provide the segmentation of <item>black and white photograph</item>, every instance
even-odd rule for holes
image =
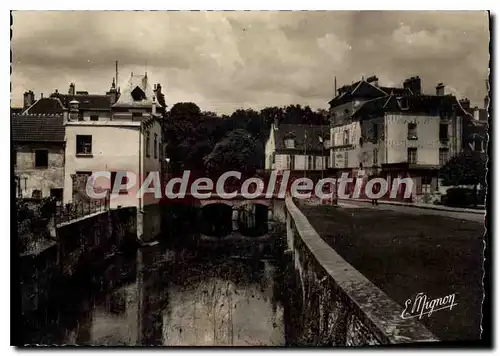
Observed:
[[[325,11],[104,11],[14,10],[10,12],[10,59],[11,345],[16,347],[59,346],[250,348],[330,348],[431,347],[491,344],[491,262],[492,106],[492,14],[488,11]]]

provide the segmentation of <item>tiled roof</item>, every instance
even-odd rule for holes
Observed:
[[[356,117],[363,119],[370,118],[370,114],[380,114],[384,112],[397,112],[420,113],[437,114],[445,112],[451,114],[453,110],[459,108],[458,102],[455,96],[418,95],[399,96],[391,95],[364,102],[353,115]]]
[[[11,115],[11,123],[12,137],[14,142],[64,142],[65,138],[65,133],[63,117],[61,116],[47,116],[15,115]]]
[[[23,112],[25,114],[62,114],[64,109],[63,105],[59,99],[52,97],[47,97],[45,98],[41,98]]]
[[[318,138],[322,136],[324,140],[330,140],[330,127],[326,125],[303,125],[281,124],[274,132],[275,145],[276,149],[289,149],[285,147],[285,139],[290,138],[294,138],[295,150],[303,152],[307,145],[307,150],[321,150],[322,145]]]
[[[359,88],[370,88],[372,89],[368,89],[370,93],[374,93],[367,98],[373,98],[391,94],[396,95],[412,95],[411,91],[405,88],[391,87],[377,86],[363,79],[352,84],[344,86],[344,90],[342,94],[338,95],[330,101],[330,104],[339,105],[346,102],[354,100],[359,94]]]
[[[71,101],[75,100],[79,102],[79,108],[85,110],[110,110],[111,104],[111,99],[108,95],[90,94],[78,94],[74,95],[66,94],[55,93],[50,96],[59,99],[64,107],[68,108]]]

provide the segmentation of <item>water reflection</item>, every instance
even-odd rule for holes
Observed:
[[[40,324],[27,335],[26,343],[96,345],[151,345],[184,346],[235,345],[239,346],[258,345],[284,345],[283,308],[280,301],[279,284],[279,272],[274,262],[261,260],[249,260],[228,256],[200,255],[166,249],[159,245],[138,250],[136,255],[128,258],[117,257],[104,272],[100,271],[87,282],[72,286],[72,293],[61,290],[62,298],[44,313],[52,317],[37,319]]]

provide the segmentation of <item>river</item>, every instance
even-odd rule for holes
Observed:
[[[116,255],[101,270],[91,273],[87,279],[76,281],[59,288],[51,306],[41,311],[24,332],[26,344],[108,345],[112,346],[129,345],[180,346],[281,346],[286,344],[285,333],[285,310],[282,300],[283,270],[273,258],[258,257],[247,258],[244,253],[232,255],[205,250],[203,254],[198,250],[174,249],[159,245],[144,247],[127,255]]]

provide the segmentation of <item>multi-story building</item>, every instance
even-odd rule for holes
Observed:
[[[396,178],[411,177],[414,182],[412,198],[417,201],[424,195],[431,195],[439,190],[438,170],[449,158],[462,150],[462,118],[468,115],[454,96],[444,94],[444,84],[437,85],[435,94],[429,95],[422,93],[420,77],[413,77],[405,81],[402,88],[380,86],[376,75],[340,88],[337,95],[330,103],[331,131],[331,168],[339,175],[345,171],[351,176],[378,176],[386,178],[390,184]]]
[[[64,128],[62,115],[15,115],[11,116],[13,146],[12,159],[15,173],[16,187],[16,197],[37,199],[51,197],[62,200],[64,180]]]
[[[95,186],[117,192],[117,184],[131,184],[130,188],[121,190],[116,194],[111,194],[110,207],[137,207],[138,215],[138,239],[155,237],[159,232],[161,215],[158,205],[159,200],[152,194],[143,195],[138,193],[141,185],[150,172],[157,172],[161,176],[163,142],[160,106],[146,74],[137,76],[132,73],[121,89],[120,95],[110,108],[106,115],[86,114],[85,108],[81,109],[78,97],[74,97],[68,104],[69,109],[65,112],[66,156],[64,194],[64,202],[70,202],[73,198],[73,183],[84,181],[95,172],[111,172],[110,178],[95,182]],[[94,109],[88,111],[94,113]]]
[[[137,176],[137,182],[150,172],[161,170],[162,145],[161,116],[157,111],[160,106],[148,81],[147,75],[136,75],[132,74],[123,87],[119,97],[113,104],[109,103],[108,111],[100,115],[95,115],[95,106],[90,110],[86,107],[81,108],[78,95],[72,99],[68,104],[69,109],[64,113],[67,118],[65,123],[66,133],[66,164],[64,200],[68,202],[72,200],[72,175],[79,175],[90,176],[92,172],[107,171],[117,174],[123,175],[130,172]],[[112,197],[111,202],[111,207],[122,206],[137,206],[139,201],[134,194],[128,194],[124,194]]]
[[[298,171],[302,172],[306,171],[311,175],[317,176],[328,168],[330,136],[329,127],[322,125],[302,125],[282,124],[280,125],[276,122],[272,125],[270,134],[265,146],[265,170],[283,170]]]
[[[461,107],[469,114],[464,117],[463,126],[463,136],[462,141],[464,150],[470,150],[484,152],[486,151],[487,138],[488,110],[489,99],[487,95],[484,100],[484,108],[480,108],[477,106],[470,108],[470,102],[467,98],[460,100]]]

